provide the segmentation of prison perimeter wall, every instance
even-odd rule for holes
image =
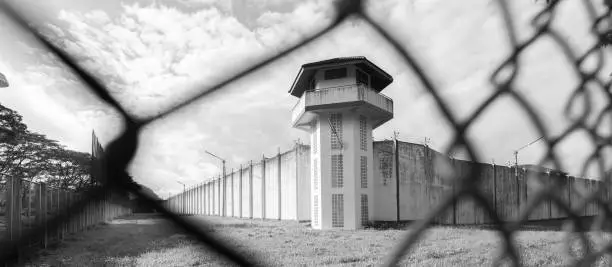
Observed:
[[[412,221],[422,219],[446,197],[460,189],[452,180],[465,178],[469,175],[479,176],[480,180],[478,186],[484,197],[489,200],[504,221],[518,220],[518,216],[537,195],[540,188],[556,186],[555,195],[573,209],[583,206],[584,196],[603,186],[601,181],[570,176],[556,171],[547,172],[453,159],[424,145],[397,141],[376,141],[373,146],[373,157],[374,189],[371,221]],[[230,171],[223,177],[217,177],[188,189],[183,193],[171,197],[164,203],[167,207],[180,214],[189,215],[207,215],[262,219],[310,221],[310,146],[297,144],[292,150],[252,162]],[[442,224],[484,224],[493,222],[485,209],[470,198],[462,198],[443,213],[438,214],[435,221]],[[533,221],[565,218],[567,214],[549,199],[548,197],[529,214],[528,219]],[[591,216],[599,214],[600,210],[593,201],[577,211],[580,216]],[[610,200],[610,190],[602,190],[603,200]]]

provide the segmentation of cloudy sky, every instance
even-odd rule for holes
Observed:
[[[100,77],[129,112],[140,117],[152,116],[195,94],[206,90],[243,69],[286,48],[329,24],[335,14],[328,0],[295,1],[291,0],[104,0],[46,0],[15,0],[44,34],[79,59],[81,64]],[[179,183],[196,184],[219,172],[220,163],[203,152],[207,150],[227,159],[229,169],[277,152],[277,148],[288,150],[298,138],[308,143],[306,133],[290,128],[291,109],[298,100],[286,93],[301,65],[308,62],[343,56],[365,56],[393,76],[395,81],[382,92],[395,100],[395,118],[374,131],[375,140],[391,138],[394,130],[399,131],[401,140],[421,143],[426,136],[435,150],[444,151],[451,141],[453,131],[410,68],[381,36],[361,20],[351,20],[317,41],[151,125],[142,134],[138,153],[130,169],[136,180],[150,187],[163,197],[183,189]],[[423,0],[377,0],[368,5],[368,13],[391,32],[418,59],[457,118],[466,119],[495,90],[488,77],[511,50],[496,1],[484,0],[457,1]],[[77,150],[90,151],[90,131],[94,128],[104,145],[121,133],[120,120],[115,111],[100,102],[52,56],[0,15],[0,46],[0,71],[8,77],[12,86],[0,92],[0,102],[20,112],[30,128]],[[556,136],[568,127],[570,121],[563,113],[568,98],[578,84],[575,73],[550,38],[543,38],[522,53],[519,75],[514,85],[518,91],[528,98],[548,127],[550,136]],[[512,99],[506,97],[496,101],[467,131],[483,161],[505,164],[514,158],[512,151],[540,137],[526,115]],[[580,0],[566,0],[561,6],[553,24],[577,53],[582,53],[595,41],[589,34],[589,23]],[[556,150],[566,170],[577,176],[592,146],[584,133],[577,133],[564,140]],[[534,33],[529,20],[544,7],[544,1],[512,0],[511,9],[520,40],[525,40]],[[545,150],[540,142],[519,152],[519,164],[538,163]],[[601,94],[594,94],[596,112],[605,104]],[[612,67],[606,62],[602,76],[612,72]],[[608,123],[601,133],[610,134]]]

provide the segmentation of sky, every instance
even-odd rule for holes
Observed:
[[[333,19],[332,1],[322,0],[299,1],[289,0],[133,0],[46,0],[9,0],[28,15],[28,19],[47,37],[78,59],[86,69],[97,75],[129,113],[139,117],[153,116],[264,59],[274,55],[325,27]],[[136,180],[165,198],[182,190],[181,182],[192,186],[220,173],[220,162],[203,151],[209,151],[227,160],[229,169],[290,149],[297,140],[309,143],[307,134],[290,126],[291,109],[298,100],[287,92],[303,63],[343,56],[364,56],[392,75],[395,81],[382,92],[394,100],[394,119],[374,130],[374,140],[390,139],[397,130],[401,141],[422,143],[427,137],[432,148],[444,152],[452,141],[454,132],[411,68],[385,39],[363,20],[352,19],[310,44],[147,126],[141,134],[139,148],[129,170]],[[378,0],[368,2],[367,12],[414,56],[433,82],[437,91],[459,121],[468,118],[497,88],[488,81],[491,74],[512,51],[497,1],[484,0],[454,1],[428,0]],[[90,152],[92,129],[105,145],[121,133],[121,120],[117,112],[97,99],[53,56],[0,14],[0,35],[8,41],[0,42],[0,71],[8,77],[11,86],[0,91],[0,103],[21,113],[29,128],[76,150]],[[563,111],[578,82],[575,72],[551,38],[542,38],[523,52],[514,86],[535,109],[547,128],[549,137],[565,131],[571,121]],[[513,151],[540,137],[525,112],[510,97],[502,97],[489,106],[466,132],[482,162],[502,164],[515,161]],[[577,53],[581,54],[594,42],[581,0],[565,0],[560,6],[552,25]],[[593,146],[584,133],[577,132],[562,141],[556,150],[565,171],[578,176]],[[525,42],[534,32],[529,20],[545,7],[544,1],[514,0],[509,3],[519,40]],[[546,151],[542,141],[519,151],[519,164],[538,164]],[[604,97],[594,89],[591,122],[606,103]],[[602,78],[612,71],[607,59],[602,70]],[[598,131],[610,135],[610,121]],[[572,115],[586,108],[578,103]]]

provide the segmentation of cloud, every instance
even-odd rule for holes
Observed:
[[[161,5],[154,6],[124,5],[121,15],[113,17],[98,9],[83,13],[69,10],[60,11],[60,17],[69,27],[63,28],[50,26],[50,31],[59,37],[63,47],[80,58],[87,68],[103,77],[113,94],[133,113],[143,116],[152,115],[211,87],[243,69],[301,40],[330,23],[332,16],[329,0],[292,3],[292,9],[282,10],[280,1],[268,1],[262,4],[221,1],[199,1],[198,8],[189,12]],[[183,189],[176,181],[200,181],[218,172],[218,162],[202,152],[206,149],[228,160],[228,169],[265,155],[275,154],[277,147],[289,149],[296,138],[307,139],[305,133],[289,128],[290,111],[297,100],[286,93],[300,66],[307,62],[342,56],[364,55],[394,76],[394,81],[383,93],[393,98],[395,103],[395,118],[375,131],[376,138],[391,137],[394,129],[406,136],[431,138],[436,149],[443,150],[449,146],[455,131],[446,121],[436,102],[423,86],[415,73],[398,53],[367,24],[353,21],[343,24],[326,36],[190,105],[148,126],[142,134],[138,153],[130,169],[139,182],[155,184],[167,190]],[[409,50],[432,80],[444,102],[448,104],[454,116],[461,121],[469,117],[497,88],[488,81],[492,72],[511,52],[497,5],[485,0],[451,3],[440,1],[381,1],[369,1],[368,12]],[[555,134],[566,128],[569,123],[561,113],[576,80],[552,43],[540,42],[521,56],[522,69],[515,86],[536,108]],[[512,151],[538,137],[521,108],[509,98],[503,98],[489,107],[483,116],[467,130],[484,161],[494,158],[499,163],[513,158]],[[588,45],[588,29],[583,18],[574,19],[568,11],[577,8],[568,4],[561,19],[569,41],[579,50]],[[511,3],[520,38],[530,35],[529,18],[543,7],[530,1],[522,0]],[[576,171],[590,148],[578,145],[586,140],[580,136],[564,141],[567,170]],[[537,161],[545,148],[537,145],[521,152],[521,159],[524,163]],[[80,112],[79,119],[107,118],[110,123],[112,115],[93,112]],[[120,132],[107,126],[104,140]],[[41,84],[52,78],[39,74],[32,75]],[[97,110],[98,106],[92,104],[88,109]],[[195,1],[181,1],[192,5]]]
[[[17,71],[7,64],[2,64],[0,59],[0,67],[11,83],[10,87],[0,91],[0,97],[6,106],[19,112],[23,117],[30,130],[44,134],[51,139],[57,140],[71,149],[83,151],[89,151],[91,130],[95,128],[103,128],[104,123],[98,124],[104,120],[108,123],[114,123],[112,112],[103,108],[95,111],[89,109],[80,111],[73,109],[66,97],[58,98],[57,91],[52,89],[62,85],[65,92],[71,92],[74,88],[69,87],[67,83],[60,78],[49,75],[49,72],[38,70],[33,68],[26,72]],[[110,139],[113,133],[104,132],[103,136]]]

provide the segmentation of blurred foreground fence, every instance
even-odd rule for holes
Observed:
[[[443,121],[452,133],[452,141],[447,153],[463,150],[469,159],[475,162],[483,162],[482,158],[476,151],[476,144],[467,137],[467,132],[477,119],[488,113],[490,105],[505,97],[510,98],[528,115],[528,120],[537,134],[542,136],[547,152],[541,163],[552,163],[556,169],[563,169],[556,149],[561,142],[574,133],[583,132],[589,137],[591,152],[584,163],[584,167],[599,167],[604,186],[600,186],[595,192],[585,195],[582,201],[568,206],[555,192],[560,186],[542,186],[533,192],[535,197],[528,202],[513,223],[505,224],[493,201],[486,196],[479,186],[482,181],[483,166],[477,165],[465,175],[455,175],[455,190],[447,195],[407,232],[385,259],[384,266],[397,266],[411,250],[415,249],[426,231],[438,217],[459,201],[469,198],[486,212],[497,227],[502,252],[494,261],[494,266],[510,263],[515,266],[523,264],[524,253],[512,237],[520,227],[545,200],[555,204],[568,214],[568,229],[579,237],[579,243],[583,253],[577,254],[567,249],[575,266],[589,266],[612,254],[612,244],[608,243],[603,248],[595,249],[585,230],[601,231],[605,223],[609,223],[612,213],[608,204],[601,196],[604,189],[611,186],[609,171],[601,152],[612,147],[612,136],[598,131],[598,127],[605,124],[612,110],[611,81],[608,70],[604,69],[604,46],[611,44],[611,1],[576,1],[582,8],[574,11],[589,21],[588,36],[594,40],[587,49],[576,50],[552,23],[557,19],[558,5],[572,2],[568,0],[538,1],[547,3],[532,17],[530,36],[519,39],[515,24],[516,16],[510,13],[510,0],[491,1],[496,7],[502,24],[499,29],[507,35],[508,49],[498,49],[505,56],[492,70],[489,80],[494,92],[480,103],[468,117],[461,118],[454,113],[448,100],[443,98],[435,81],[415,56],[421,52],[403,43],[365,10],[366,1],[350,0],[334,1],[336,11],[333,21],[326,27],[297,43],[258,63],[245,68],[235,66],[242,71],[211,87],[203,85],[201,91],[184,101],[146,117],[139,117],[132,114],[111,95],[110,90],[97,78],[80,65],[76,55],[71,55],[44,36],[33,26],[37,23],[25,19],[34,17],[22,14],[7,1],[0,1],[3,12],[22,29],[31,33],[40,44],[51,52],[90,88],[92,93],[116,110],[123,120],[123,131],[108,147],[107,163],[104,168],[111,179],[69,208],[76,210],[99,203],[99,196],[112,191],[130,192],[144,199],[149,204],[211,249],[237,265],[248,266],[265,264],[265,255],[256,256],[252,253],[247,253],[208,230],[209,225],[197,225],[179,216],[130,184],[126,170],[139,145],[139,135],[147,125],[203,98],[220,91],[232,82],[266,66],[327,34],[350,18],[360,19],[388,42],[390,48],[405,62],[443,116]],[[551,133],[537,107],[522,93],[517,89],[523,85],[516,82],[528,67],[519,58],[541,39],[550,39],[558,48],[558,56],[567,59],[566,64],[570,66],[578,81],[566,104],[565,115],[571,120],[571,125],[558,134]],[[581,223],[579,216],[589,203],[595,203],[603,212],[598,215],[595,225],[590,230]],[[0,262],[18,259],[14,244],[0,249]],[[607,107],[598,111],[590,108],[595,93],[600,93]],[[58,226],[66,225],[82,214],[74,213],[70,217],[56,216],[51,220]],[[580,103],[586,103],[578,117],[570,115],[570,109]],[[27,236],[40,238],[45,232],[39,228]],[[595,68],[589,68],[587,62],[597,62]],[[589,118],[595,117],[594,124]],[[568,245],[573,241],[568,239]]]
[[[89,203],[82,213],[76,214],[69,214],[68,209],[70,205],[78,200],[85,198],[84,192],[78,192],[73,190],[59,189],[48,186],[44,183],[31,182],[18,178],[8,178],[6,189],[2,193],[4,205],[0,210],[0,234],[1,238],[13,241],[19,240],[23,237],[23,233],[36,228],[44,229],[42,235],[28,238],[26,248],[38,247],[45,248],[50,244],[60,241],[69,234],[85,230],[92,226],[119,216],[131,214],[131,209],[125,205],[113,203],[113,196],[108,194]],[[49,219],[57,216],[67,216],[71,219],[55,228],[48,225]]]

